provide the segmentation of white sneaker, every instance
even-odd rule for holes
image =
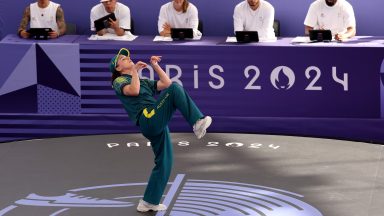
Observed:
[[[194,132],[198,139],[201,139],[206,133],[206,129],[210,126],[212,122],[212,118],[209,116],[205,116],[204,118],[199,120],[194,124],[193,129]]]
[[[137,211],[141,212],[156,211],[163,211],[167,210],[167,206],[163,204],[154,205],[147,202],[143,200],[140,200],[138,205],[137,207]]]

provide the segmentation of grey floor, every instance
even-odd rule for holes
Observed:
[[[197,140],[192,133],[172,133],[174,148],[174,166],[170,180],[164,196],[164,202],[169,204],[168,212],[159,213],[137,213],[135,208],[145,188],[146,182],[153,166],[153,157],[151,149],[141,134],[87,136],[25,141],[0,144],[0,215],[30,215],[43,216],[90,215],[95,216],[116,215],[172,215],[176,216],[209,215],[233,216],[240,215],[271,216],[384,216],[384,146],[365,143],[312,138],[246,134],[226,134],[214,133],[208,134],[201,140]]]

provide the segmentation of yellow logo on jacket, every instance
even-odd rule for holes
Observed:
[[[147,118],[151,118],[154,114],[155,116],[155,110],[153,109],[149,114],[147,109],[146,107],[143,111],[143,115]]]

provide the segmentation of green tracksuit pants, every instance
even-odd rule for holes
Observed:
[[[144,136],[150,141],[155,157],[155,166],[153,169],[145,191],[143,200],[147,202],[155,205],[159,204],[167,184],[171,171],[173,163],[173,151],[169,128],[167,126],[177,108],[180,111],[189,124],[193,126],[197,120],[203,117],[203,115],[187,93],[178,83],[172,83],[167,89],[163,90],[156,102],[156,104],[143,110],[143,113],[140,117],[139,122],[140,128]]]

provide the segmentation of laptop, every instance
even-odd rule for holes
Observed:
[[[96,29],[96,31],[99,31],[103,29],[111,27],[110,26],[109,19],[113,19],[111,20],[116,21],[116,18],[114,13],[110,13],[112,14],[109,14],[94,21],[94,25]]]
[[[311,41],[321,42],[323,41],[327,42],[332,41],[332,34],[330,30],[309,30],[309,36]]]
[[[171,37],[174,39],[183,40],[187,38],[192,39],[193,37],[193,29],[191,28],[171,28]]]
[[[30,38],[38,40],[47,40],[49,37],[49,32],[52,32],[52,29],[50,28],[31,28],[27,31],[30,35]]]
[[[247,43],[252,42],[259,42],[258,32],[256,31],[236,31],[235,33],[237,42]]]

